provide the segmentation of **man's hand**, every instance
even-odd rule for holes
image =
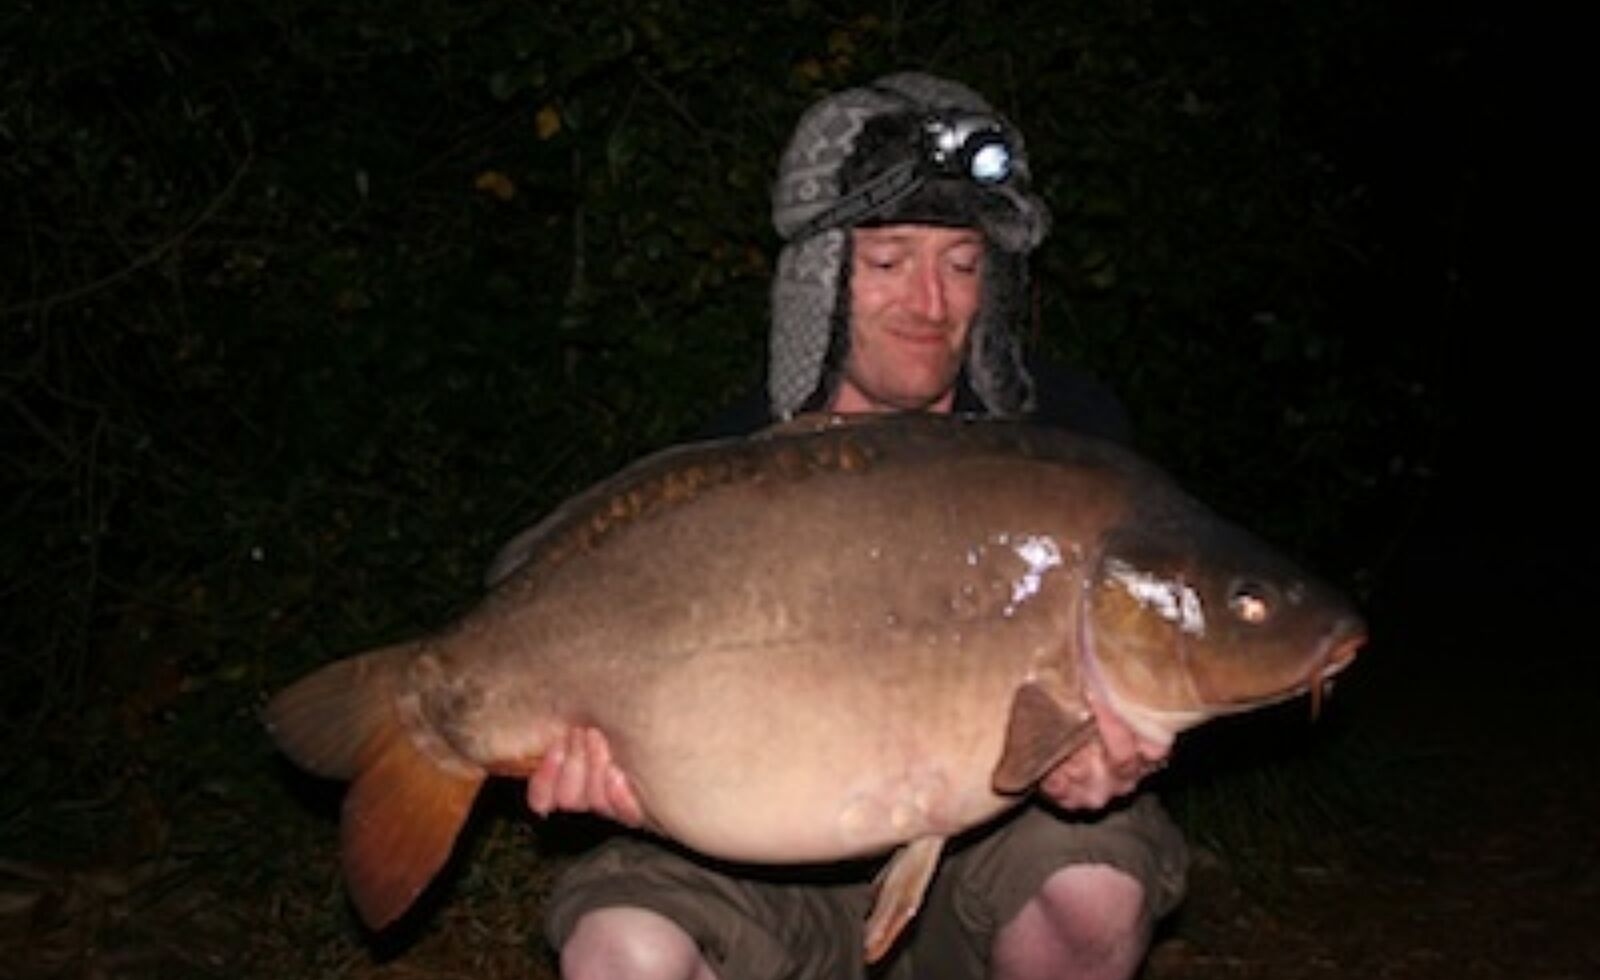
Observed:
[[[1090,703],[1095,715],[1098,737],[1065,759],[1048,773],[1040,785],[1040,791],[1060,806],[1070,809],[1094,810],[1102,807],[1115,798],[1131,792],[1144,777],[1161,768],[1170,752],[1170,744],[1161,744],[1139,736],[1111,711],[1091,697]]]
[[[575,727],[568,731],[565,742],[552,746],[541,759],[538,767],[528,781],[527,797],[529,808],[544,817],[557,810],[588,811],[628,826],[639,827],[644,824],[643,810],[627,776],[614,764],[607,739],[597,728]]]

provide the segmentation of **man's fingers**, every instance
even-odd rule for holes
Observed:
[[[590,800],[597,812],[615,821],[631,826],[641,826],[643,816],[638,803],[625,776],[614,764],[609,747],[609,741],[595,728],[586,731],[586,748],[590,770]]]
[[[1134,789],[1140,778],[1150,770],[1152,764],[1138,754],[1123,760],[1114,760],[1103,744],[1096,740],[1083,747],[1051,771],[1041,783],[1040,790],[1059,805],[1072,809],[1097,809]]]
[[[534,773],[529,779],[527,789],[527,802],[532,811],[542,816],[547,816],[555,809],[557,781],[564,766],[566,752],[564,744],[558,743],[546,751]]]
[[[580,810],[589,809],[586,798],[589,767],[585,752],[585,744],[583,732],[574,728],[567,733],[565,757],[559,775],[556,788],[556,802],[559,808],[565,810]]]
[[[1047,775],[1044,788],[1047,793],[1058,793],[1069,792],[1072,787],[1088,783],[1092,774],[1092,763],[1085,753],[1080,753],[1058,766]]]
[[[614,820],[618,818],[613,809],[608,785],[611,762],[608,742],[597,729],[584,729],[582,735],[584,759],[586,770],[585,803],[595,814]]]
[[[606,797],[609,801],[611,818],[628,826],[637,827],[643,825],[643,814],[637,799],[633,794],[627,779],[620,770],[609,768],[608,772]]]
[[[526,794],[528,805],[533,812],[546,816],[557,810],[592,813],[631,826],[642,826],[644,822],[642,808],[627,778],[614,764],[607,739],[598,729],[577,727],[567,731],[563,738],[549,748],[528,780]]]

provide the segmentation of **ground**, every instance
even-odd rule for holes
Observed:
[[[1447,684],[1428,694],[1430,704],[1449,703],[1450,714],[1428,712],[1426,729],[1402,717],[1386,719],[1384,736],[1405,738],[1420,760],[1454,771],[1432,783],[1433,798],[1399,809],[1379,835],[1383,845],[1353,860],[1323,861],[1310,852],[1290,868],[1291,883],[1270,896],[1244,891],[1226,864],[1203,858],[1194,868],[1191,896],[1171,930],[1152,950],[1144,980],[1197,980],[1201,978],[1536,978],[1554,980],[1600,976],[1600,943],[1593,912],[1600,898],[1600,836],[1594,831],[1600,796],[1579,738],[1582,714],[1562,715],[1562,704],[1539,703],[1535,692],[1478,682],[1451,690]],[[1508,741],[1501,724],[1531,724],[1543,711],[1546,725]],[[1540,682],[1579,679],[1554,672]],[[1596,739],[1590,731],[1581,735],[1592,751]],[[1561,700],[1576,707],[1576,695]]]

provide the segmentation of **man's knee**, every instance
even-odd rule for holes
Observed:
[[[1057,976],[1121,978],[1132,976],[1143,957],[1152,930],[1144,886],[1136,877],[1109,865],[1093,864],[1064,867],[1048,877],[1039,891],[997,935],[993,956],[996,976],[1023,978]]]
[[[627,907],[609,907],[590,911],[580,918],[560,953],[561,970],[564,980],[715,980],[715,974],[705,961],[692,937],[668,917],[647,909]]]
[[[1131,940],[1141,948],[1150,930],[1145,889],[1139,880],[1123,870],[1105,864],[1088,864],[1063,867],[1046,880],[1036,899],[1059,932],[1089,944],[1097,941],[1118,944]]]

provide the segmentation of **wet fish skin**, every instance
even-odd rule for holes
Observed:
[[[574,724],[599,727],[635,788],[652,829],[717,858],[769,862],[833,860],[901,849],[867,934],[869,959],[883,954],[918,902],[943,838],[1002,813],[1067,753],[1094,735],[1089,691],[1147,737],[1165,741],[1209,717],[1299,695],[1349,663],[1364,634],[1359,615],[1335,592],[1189,497],[1152,465],[1115,446],[1041,427],[935,416],[807,420],[758,437],[667,449],[574,498],[509,545],[493,567],[494,588],[474,611],[436,634],[330,665],[291,686],[269,703],[264,719],[283,751],[310,771],[353,781],[342,822],[345,874],[359,912],[375,928],[398,918],[441,865],[484,777],[526,776]]]

